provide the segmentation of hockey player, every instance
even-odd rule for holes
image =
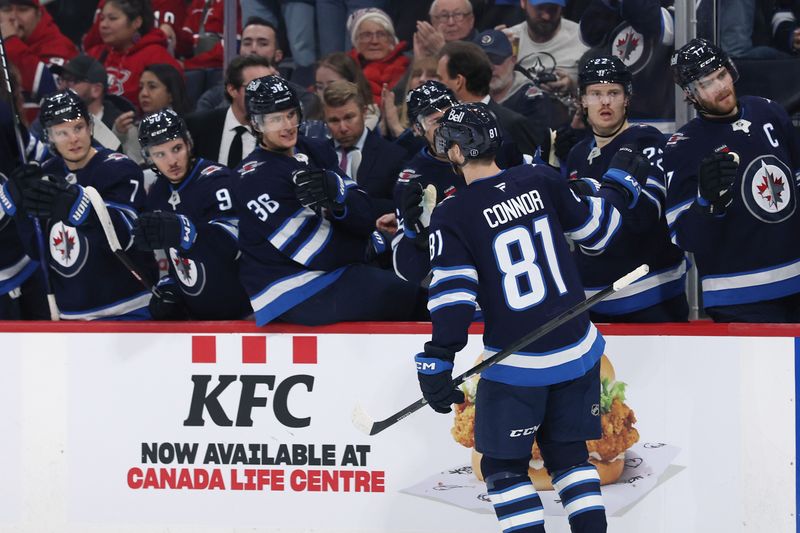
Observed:
[[[734,65],[725,52],[706,40],[693,39],[673,55],[671,63],[675,80],[700,114],[677,131],[666,143],[664,165],[668,183],[667,216],[673,242],[685,250],[693,252],[699,275],[705,312],[717,322],[797,322],[800,318],[800,243],[796,238],[800,231],[800,212],[797,205],[797,177],[800,166],[800,143],[788,115],[778,104],[762,98],[745,96],[738,98],[734,86],[738,75]]]
[[[588,297],[643,263],[650,265],[650,274],[594,306],[590,314],[594,322],[675,322],[688,320],[688,308],[685,295],[686,263],[683,252],[670,242],[664,214],[666,187],[661,162],[665,138],[655,127],[627,123],[627,112],[632,90],[631,73],[619,58],[612,56],[604,56],[588,60],[582,65],[578,78],[581,101],[585,119],[594,134],[572,148],[567,160],[567,168],[573,184],[591,195],[598,181],[622,187],[628,194],[628,204],[617,206],[622,216],[623,224],[613,243],[600,255],[574,254]]]
[[[152,296],[149,306],[152,318],[163,320],[189,318],[199,320],[224,319],[240,319],[252,313],[247,296],[239,281],[237,259],[239,254],[237,245],[238,223],[233,207],[231,191],[235,175],[228,168],[192,155],[192,141],[184,121],[172,110],[168,108],[146,116],[141,123],[138,135],[144,158],[151,164],[158,177],[149,192],[145,202],[145,211],[135,223],[134,238],[137,248],[144,250],[164,250],[168,259],[170,274],[158,281],[161,297]]]
[[[335,153],[330,145],[298,135],[301,113],[298,97],[281,77],[265,76],[248,83],[245,95],[251,125],[259,141],[258,147],[238,167],[240,178],[235,185],[234,202],[240,216],[241,280],[249,296],[259,326],[276,319],[309,325],[351,320],[398,320],[423,319],[426,315],[424,290],[397,278],[393,273],[365,265],[368,253],[384,247],[380,236],[370,239],[375,226],[369,196],[348,177],[340,174]]]
[[[14,171],[6,185],[2,204],[6,215],[13,216],[28,256],[39,258],[33,224],[28,215],[42,219],[51,281],[62,319],[76,320],[111,319],[148,319],[147,304],[150,296],[113,255],[83,187],[92,186],[101,194],[110,212],[120,242],[126,250],[132,242],[130,229],[144,201],[141,169],[124,155],[91,146],[92,119],[80,98],[73,91],[62,91],[43,99],[40,114],[46,139],[54,156],[42,166],[26,165]],[[151,255],[127,251],[142,272],[155,275],[155,264]]]
[[[568,239],[590,252],[600,253],[613,237],[620,215],[605,197],[621,200],[624,195],[616,188],[602,187],[602,197],[578,198],[559,174],[546,165],[523,165],[501,171],[494,158],[500,137],[497,122],[482,103],[455,105],[443,116],[436,134],[437,148],[462,170],[467,186],[442,202],[433,213],[429,236],[433,275],[428,304],[433,323],[432,339],[415,359],[422,393],[434,411],[448,413],[451,404],[464,402],[463,393],[452,386],[453,356],[467,344],[467,332],[477,302],[485,318],[485,352],[494,354],[526,334],[533,328],[584,300],[579,274],[570,253]],[[481,468],[498,518],[505,531],[544,532],[544,514],[541,501],[527,473],[533,441],[536,437],[545,463],[568,513],[573,532],[605,532],[606,524],[597,471],[589,462],[585,441],[600,436],[599,399],[599,361],[606,343],[585,312],[510,357],[484,371],[476,393],[475,448],[482,453]]]

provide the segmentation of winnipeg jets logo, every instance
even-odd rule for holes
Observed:
[[[594,146],[588,155],[587,158],[589,165],[593,165],[593,159],[600,156],[601,152],[600,148]]]
[[[114,161],[119,161],[128,159],[127,156],[121,153],[115,152],[113,152],[108,154],[105,160],[105,162]]]
[[[84,246],[88,246],[88,242],[82,241],[76,229],[73,227],[59,222],[52,226],[49,233],[49,243],[50,255],[55,264],[54,267],[62,267],[57,269],[61,274],[67,277],[74,276],[82,267],[86,260],[88,253],[88,249],[84,249]]]
[[[643,36],[629,25],[625,25],[621,29],[614,37],[611,46],[611,54],[619,58],[630,69],[632,73],[638,73],[649,61],[652,54],[652,47]]]
[[[169,199],[168,198],[168,203],[172,206],[173,210],[176,210],[178,205],[181,203],[181,199],[178,191],[172,191],[172,192]]]
[[[206,176],[211,174],[217,171],[222,169],[222,167],[217,165],[210,165],[201,171],[200,176]]]
[[[758,219],[770,223],[776,223],[785,220],[794,213],[796,201],[793,191],[793,184],[791,180],[791,174],[784,162],[771,154],[757,158],[751,162],[743,173],[742,186],[742,197],[749,212]]]
[[[306,165],[309,163],[309,159],[307,155],[303,153],[295,153],[293,157],[299,162]]]
[[[263,163],[260,161],[251,161],[244,164],[239,170],[239,174],[242,176],[249,173],[254,171],[254,170]]]
[[[65,180],[66,180],[68,184],[73,185],[77,183],[77,177],[75,173],[70,172],[65,176]]]
[[[749,130],[751,122],[744,119],[740,119],[732,124],[732,131],[736,132],[737,131],[742,131],[745,133],[750,134]]]
[[[200,264],[186,257],[180,255],[175,248],[170,248],[169,252],[171,265],[178,282],[181,284],[185,293],[191,296],[195,296],[202,292],[205,282],[205,270],[202,264]]]

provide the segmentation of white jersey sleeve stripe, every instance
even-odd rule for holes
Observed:
[[[310,209],[302,208],[296,212],[281,225],[268,239],[271,244],[279,250],[283,250],[288,243],[299,233],[302,227],[314,214]]]
[[[331,223],[321,217],[320,222],[315,230],[306,242],[302,244],[292,256],[293,260],[307,267],[311,261],[317,254],[321,252],[332,236]]]
[[[433,288],[442,282],[454,279],[463,279],[478,283],[478,275],[476,269],[471,266],[466,265],[447,268],[434,268],[432,280],[429,288]]]

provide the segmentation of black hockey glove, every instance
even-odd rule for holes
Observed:
[[[416,247],[420,249],[428,249],[428,229],[432,212],[437,202],[436,188],[432,185],[428,185],[424,190],[419,182],[413,181],[405,186],[402,192],[400,209],[403,223],[404,236],[412,239]]]
[[[23,191],[25,209],[30,215],[62,222],[75,227],[85,223],[91,212],[91,202],[80,185],[70,185],[62,178],[51,177],[34,181]]]
[[[32,164],[22,165],[13,170],[7,178],[4,176],[0,177],[0,208],[9,216],[14,216],[21,208],[24,212],[24,191],[34,182],[40,180],[44,175],[40,166],[37,164]]]
[[[178,248],[186,251],[190,249],[197,236],[197,232],[191,220],[183,215],[159,211],[142,213],[136,221],[133,230],[134,242],[138,250],[147,251],[172,248]]]
[[[152,319],[165,321],[184,320],[188,319],[188,315],[179,288],[174,284],[170,283],[159,286],[159,296],[153,295],[150,300],[148,307]]]
[[[709,215],[722,216],[733,200],[732,187],[736,179],[738,168],[738,162],[734,154],[721,152],[712,154],[701,161],[698,174],[698,195],[697,204]]]
[[[327,208],[337,217],[343,217],[346,211],[345,203],[348,187],[345,179],[334,172],[329,170],[303,170],[293,173],[293,180],[296,187],[296,196],[303,206],[316,210],[322,207]]]
[[[614,188],[620,192],[627,198],[628,208],[634,208],[638,201],[642,186],[646,184],[647,179],[651,171],[650,163],[644,155],[628,146],[623,146],[612,158],[608,169],[601,179],[602,185]]]
[[[451,404],[459,404],[465,401],[464,393],[453,385],[452,375],[453,363],[452,354],[447,354],[445,350],[436,349],[426,345],[426,352],[417,354],[415,360],[421,392],[431,408],[440,413],[451,413]]]
[[[596,196],[601,184],[596,180],[592,178],[579,178],[577,179],[569,179],[568,184],[569,188],[578,196]]]
[[[558,128],[556,131],[555,147],[554,151],[559,160],[564,164],[566,164],[568,155],[572,148],[576,144],[581,140],[582,136],[578,130],[572,128],[568,125],[565,125]]]

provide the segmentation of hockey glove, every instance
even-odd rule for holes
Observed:
[[[173,282],[159,286],[159,296],[153,295],[150,300],[148,307],[152,319],[165,321],[176,320],[183,320],[188,319],[188,314],[182,300],[182,296],[178,287]]]
[[[600,183],[596,180],[592,178],[580,178],[576,179],[570,179],[567,184],[574,194],[580,197],[585,196],[595,196],[600,187]]]
[[[404,235],[414,240],[415,244],[422,249],[428,248],[427,238],[432,212],[436,205],[437,195],[435,187],[430,183],[424,190],[419,182],[410,182],[403,190],[401,201],[401,215],[403,219]]]
[[[601,181],[603,186],[608,186],[617,190],[626,197],[629,209],[634,208],[637,204],[641,189],[651,171],[650,162],[640,153],[628,146],[623,146],[612,158],[608,169],[602,177]]]
[[[697,202],[708,215],[722,216],[733,200],[732,187],[736,179],[738,168],[738,160],[734,154],[718,152],[704,158],[701,162],[698,174],[698,197]]]
[[[76,227],[86,222],[91,211],[91,202],[80,185],[70,185],[64,179],[48,176],[47,178],[34,181],[23,191],[25,207],[29,214],[35,217],[47,218],[56,221],[60,221],[72,226]]]
[[[451,404],[459,404],[465,401],[464,393],[453,385],[452,375],[453,361],[437,357],[433,355],[445,355],[444,353],[438,354],[433,354],[430,348],[426,346],[426,352],[417,354],[415,358],[420,388],[424,398],[433,409],[440,413],[451,413]]]
[[[28,164],[19,166],[11,172],[9,176],[0,178],[0,208],[9,216],[14,216],[20,208],[24,208],[24,191],[34,182],[41,179],[44,175],[40,166],[36,164]]]
[[[196,229],[191,220],[183,215],[159,211],[142,213],[136,221],[133,230],[134,242],[138,250],[147,251],[172,248],[177,248],[188,251],[196,239],[197,235]]]
[[[293,173],[293,180],[296,187],[296,196],[303,206],[316,210],[322,207],[328,208],[337,218],[343,217],[346,211],[345,202],[348,190],[347,181],[332,170],[303,170]]]
[[[582,136],[580,135],[578,130],[572,128],[568,125],[565,125],[557,129],[555,143],[555,154],[562,163],[566,164],[568,155],[572,148],[574,146],[580,141]]]

